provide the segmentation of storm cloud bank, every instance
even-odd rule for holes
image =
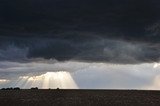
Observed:
[[[90,41],[75,41],[63,39],[33,38],[28,39],[28,38],[24,39],[20,38],[16,39],[15,38],[11,39],[8,39],[2,40],[6,43],[2,43],[0,51],[0,61],[5,61],[3,60],[10,61],[18,61],[29,62],[35,60],[36,60],[36,58],[48,59],[52,59],[58,61],[67,61],[71,60],[75,61],[96,62],[119,63],[117,64],[131,64],[149,62],[158,62],[160,58],[160,53],[159,44],[142,43],[122,41],[123,40],[114,40],[98,38]]]
[[[128,63],[132,64],[134,63],[155,62],[159,62],[160,52],[159,46],[160,44],[160,35],[159,37],[160,28],[159,1],[155,0],[150,1],[142,0],[141,1],[135,0],[76,0],[22,0],[18,0],[14,1],[10,0],[0,0],[0,60],[19,61],[24,61],[26,62],[36,58],[53,59],[60,61],[74,60],[78,61],[97,62],[104,62],[124,64]]]

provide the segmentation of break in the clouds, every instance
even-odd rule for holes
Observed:
[[[41,88],[55,87],[70,88],[123,88],[154,89],[158,89],[159,72],[160,50],[160,38],[159,34],[160,30],[160,16],[159,12],[160,8],[160,2],[157,0],[84,0],[6,0],[0,0],[0,83],[1,87],[10,86],[18,86],[25,88],[33,86],[37,86]],[[51,86],[54,82],[56,86]]]
[[[40,61],[27,63],[9,62],[0,62],[1,67],[0,72],[0,87],[17,87],[26,88],[37,87],[45,89],[52,88],[70,88],[74,89],[78,88],[85,89],[135,89],[157,89],[157,91],[160,87],[158,82],[160,78],[159,79],[160,71],[159,73],[160,66],[159,68],[159,63],[149,63],[133,65],[123,65],[103,63],[95,63],[77,62],[73,61],[61,62],[56,62],[52,60],[48,61],[49,60],[43,60],[43,62],[39,60]]]

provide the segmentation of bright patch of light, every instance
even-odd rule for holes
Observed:
[[[156,67],[160,66],[160,64],[159,63],[155,63],[153,67],[154,68],[158,68]]]
[[[31,76],[23,76],[19,77],[19,80],[18,80],[16,85],[14,85],[20,87],[24,88],[27,88],[36,87],[44,89],[52,88],[53,89],[57,88],[66,89],[76,89],[78,88],[72,77],[69,72],[65,72],[61,71],[62,72],[48,72],[44,74],[37,76],[29,77]]]
[[[0,79],[0,83],[5,83],[9,81],[9,80],[4,79]]]

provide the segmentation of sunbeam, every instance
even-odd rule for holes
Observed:
[[[37,76],[20,76],[16,82],[16,86],[15,84],[16,87],[27,88],[36,87],[44,89],[52,88],[53,89],[57,88],[66,89],[77,89],[78,87],[74,80],[73,79],[70,73],[69,72],[65,72],[61,71],[59,72],[48,72],[44,74]]]
[[[5,79],[0,79],[0,83],[5,83],[10,81]]]

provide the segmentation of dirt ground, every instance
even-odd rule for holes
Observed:
[[[153,91],[133,90],[0,90],[0,106],[160,106],[160,91]]]

